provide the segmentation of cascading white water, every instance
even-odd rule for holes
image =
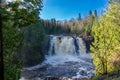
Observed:
[[[75,54],[75,48],[73,39],[70,37],[62,37],[60,38],[56,38],[56,39],[54,43],[54,50],[56,55],[68,55],[69,54],[70,55]]]
[[[50,48],[48,52],[49,55],[53,54],[58,55],[72,55],[86,53],[86,49],[84,41],[81,39],[83,38],[75,37],[74,38],[70,36],[51,36],[50,44]],[[76,44],[75,42],[76,39]],[[77,51],[78,49],[78,53]]]
[[[49,63],[47,64],[51,63],[53,65],[64,64],[64,62],[73,61],[79,62],[80,60],[80,58],[78,58],[82,56],[86,53],[86,49],[84,41],[83,42],[82,38],[69,36],[56,36],[50,35],[50,43],[49,41],[50,45],[49,44],[50,48],[49,46],[48,56],[47,54],[45,63]]]
[[[91,54],[85,54],[86,52],[86,47],[84,41],[83,42],[82,38],[69,36],[56,36],[50,35],[50,39],[49,43],[50,42],[49,46],[48,55],[45,56],[46,59],[45,59],[43,63],[37,65],[32,67],[22,69],[25,71],[31,71],[31,72],[35,70],[42,76],[39,76],[36,80],[40,80],[38,78],[43,78],[47,76],[59,76],[64,77],[77,78],[90,77],[92,76],[94,72],[93,71],[94,68],[91,61],[92,59],[90,55]],[[26,75],[20,78],[22,79],[19,80],[24,80],[25,77],[26,79]],[[40,70],[41,68],[45,70]],[[36,74],[37,73],[33,74],[36,75]],[[32,79],[27,79],[30,80]]]
[[[83,42],[82,38],[77,37],[76,40],[77,38],[77,43],[79,46],[79,53],[82,53],[80,54],[85,53],[86,53],[86,47],[84,41]]]

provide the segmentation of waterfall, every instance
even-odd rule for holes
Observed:
[[[50,47],[48,53],[50,55],[54,55],[52,54],[59,55],[79,55],[85,53],[86,53],[86,47],[84,41],[83,42],[82,38],[69,36],[56,36],[50,35]]]
[[[82,78],[89,77],[93,76],[94,71],[94,67],[92,63],[92,59],[90,55],[91,54],[83,54],[86,53],[86,47],[83,39],[78,37],[72,36],[60,36],[50,35],[49,38],[49,42],[48,40],[49,44],[48,55],[45,55],[45,59],[42,63],[32,67],[24,68],[23,71],[24,69],[23,74],[26,75],[26,76],[21,77],[21,79],[19,80],[29,80],[28,78],[24,79],[24,77],[28,76],[28,75],[27,76],[25,72],[24,74],[24,71],[38,71],[32,74],[35,75],[39,78],[44,78],[48,76],[52,76],[54,77],[59,76],[63,77],[78,78]],[[36,79],[34,80],[40,80],[35,77]],[[30,72],[30,75],[29,76],[32,76]],[[39,73],[40,76],[38,76]],[[38,74],[36,74],[37,72]]]

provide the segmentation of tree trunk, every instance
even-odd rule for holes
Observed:
[[[3,66],[3,50],[2,47],[3,49],[2,45],[3,47],[2,42],[2,17],[0,13],[0,80],[3,80],[4,76],[3,73],[4,75]],[[1,0],[0,3],[1,5]]]

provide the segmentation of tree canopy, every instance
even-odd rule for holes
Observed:
[[[95,47],[91,46],[92,53],[93,52],[92,56],[93,58],[93,62],[95,66],[95,74],[98,75],[106,74],[112,72],[120,70],[119,66],[120,66],[120,38],[120,13],[119,15],[120,11],[120,7],[119,3],[115,2],[110,2],[108,7],[107,7],[106,11],[102,16],[100,20],[96,19],[92,28],[92,35],[94,36],[94,40],[93,44],[94,46]]]
[[[5,80],[17,80],[19,79],[22,65],[21,61],[19,60],[18,51],[20,50],[21,46],[23,43],[23,37],[22,28],[38,22],[40,18],[39,17],[40,11],[42,7],[42,0],[26,0],[20,1],[22,0],[18,0],[11,2],[7,3],[3,1],[0,5],[1,5],[0,10],[0,11],[2,18],[2,23],[3,45],[3,51],[4,67],[4,76]]]

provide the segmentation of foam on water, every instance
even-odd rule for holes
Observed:
[[[70,36],[55,36],[51,35],[50,38],[50,47],[48,53],[49,54],[45,56],[45,59],[43,63],[41,64],[36,65],[36,66],[25,68],[22,69],[25,70],[37,70],[37,69],[46,65],[49,64],[52,66],[53,66],[52,69],[53,67],[54,69],[54,66],[57,66],[59,67],[60,63],[62,65],[66,64],[67,61],[69,64],[70,60],[72,62],[79,62],[77,63],[78,69],[76,72],[76,76],[71,77],[73,78],[77,78],[88,77],[93,75],[93,66],[91,62],[89,61],[92,59],[90,55],[91,54],[85,54],[86,52],[86,48],[83,40],[81,39],[83,38],[77,38],[79,37],[74,38]],[[76,49],[76,45],[75,47],[74,41],[76,38],[79,50],[79,52],[77,55]],[[20,80],[25,80],[22,76]]]
[[[44,63],[53,65],[54,67],[54,65],[63,64],[66,62],[72,61],[75,62],[84,62],[91,65],[93,64],[82,59],[91,59],[91,58],[90,54],[84,54],[81,56],[73,55],[75,56],[71,55],[56,55],[50,56],[46,56],[46,61],[45,59]]]

